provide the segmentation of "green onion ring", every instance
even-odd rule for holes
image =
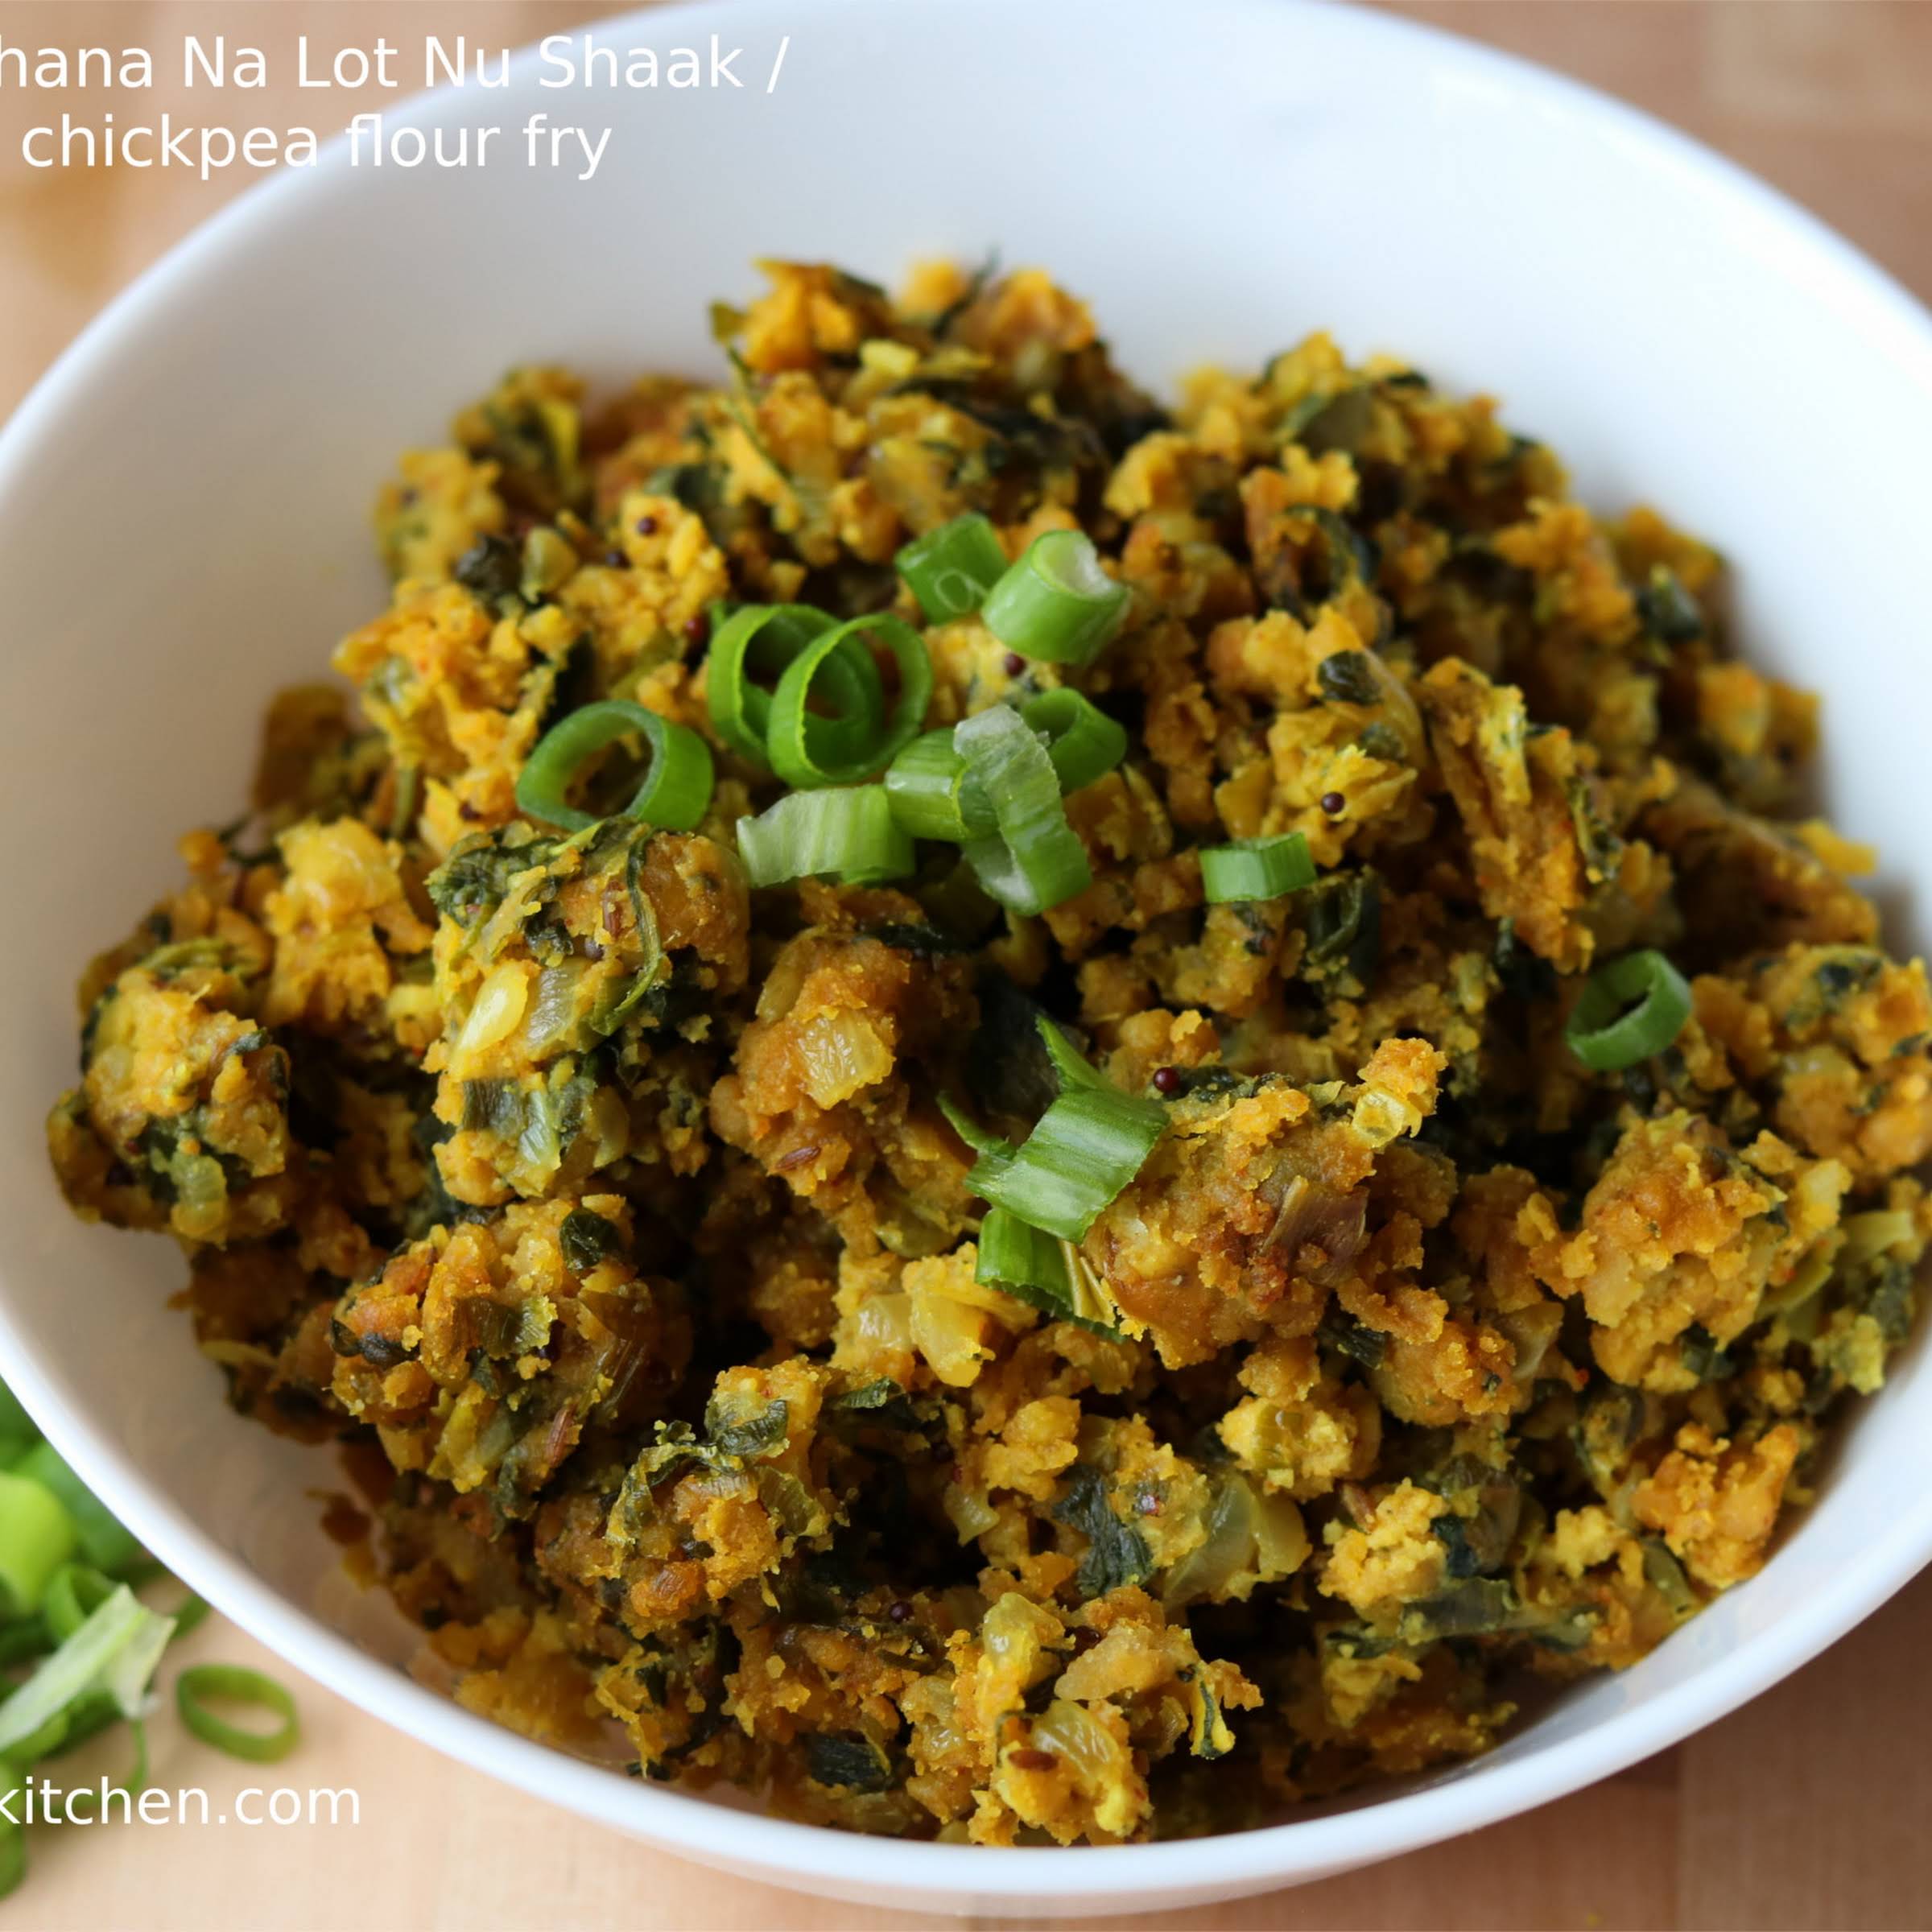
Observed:
[[[43,1603],[43,1616],[52,1639],[58,1643],[71,1637],[115,1590],[114,1581],[89,1565],[71,1563],[63,1565],[49,1581]]]
[[[985,1215],[978,1237],[975,1281],[995,1287],[1055,1319],[1067,1320],[1096,1332],[1119,1335],[1118,1311],[1103,1291],[1073,1245],[1024,1222],[997,1206]]]
[[[143,1558],[142,1546],[97,1498],[48,1442],[38,1441],[13,1464],[13,1473],[39,1483],[60,1501],[73,1520],[80,1558],[95,1569],[111,1576],[126,1577]]]
[[[29,1616],[39,1609],[52,1578],[72,1556],[77,1543],[77,1532],[70,1512],[50,1489],[29,1476],[0,1472],[0,1618],[9,1620]]]
[[[954,744],[984,796],[993,803],[997,831],[967,843],[963,850],[989,895],[1010,910],[1030,916],[1059,904],[1088,888],[1092,877],[1085,848],[1067,821],[1057,774],[1039,738],[1011,707],[997,705],[962,721],[954,729]]]
[[[1584,984],[1565,1029],[1565,1042],[1578,1060],[1594,1071],[1612,1071],[1632,1066],[1662,1051],[1675,1039],[1692,1011],[1693,1000],[1688,984],[1662,952],[1642,948],[1598,967]]]
[[[1166,1111],[1159,1101],[1128,1094],[1116,1088],[1073,1050],[1057,1026],[1042,1017],[1039,1031],[1059,1077],[1060,1092],[1017,1152],[995,1139],[982,1147],[966,1182],[972,1191],[1030,1225],[1071,1243],[1083,1240],[1096,1220],[1136,1176],[1166,1127]],[[948,1112],[957,1130],[960,1117]]]
[[[766,766],[772,692],[751,680],[754,668],[769,675],[774,687],[785,669],[813,639],[836,626],[837,620],[814,607],[799,605],[754,605],[742,607],[716,629],[709,649],[706,671],[707,700],[712,723],[721,739],[741,758],[761,768]],[[823,683],[828,696],[843,717],[881,711],[883,699],[876,665],[861,644],[856,643],[824,670]]]
[[[1009,565],[994,526],[983,514],[969,511],[901,547],[895,559],[895,568],[914,594],[927,622],[938,623],[962,617],[979,609]]]
[[[1199,854],[1204,897],[1209,904],[1269,900],[1313,884],[1317,873],[1303,834],[1295,832],[1269,837],[1240,840],[1201,849]]]
[[[92,1690],[104,1690],[114,1698],[124,1716],[138,1715],[150,1678],[172,1628],[171,1621],[142,1604],[126,1584],[120,1584],[71,1637],[37,1663],[33,1672],[0,1703],[0,1757],[13,1753],[55,1718]]]
[[[919,733],[932,691],[932,670],[923,639],[909,624],[889,613],[856,618],[809,641],[787,666],[772,697],[766,750],[772,767],[780,778],[799,790],[852,783],[869,778],[884,768]],[[882,639],[892,650],[899,672],[899,690],[889,717],[883,715],[883,703],[824,716],[810,708],[820,668],[835,665],[853,650],[877,673],[865,638],[869,634]]]
[[[1118,630],[1128,609],[1131,592],[1106,575],[1091,539],[1079,530],[1055,530],[1037,537],[1022,557],[1007,570],[987,597],[980,615],[989,630],[1009,649],[1030,658],[1079,665],[1088,664]]]
[[[768,886],[800,877],[828,876],[851,884],[874,883],[907,875],[914,869],[912,837],[896,822],[883,784],[793,792],[760,815],[737,820],[737,832],[741,857],[753,887]]]
[[[1065,1244],[1055,1236],[1022,1221],[1004,1208],[995,1207],[985,1212],[978,1236],[975,1280],[996,1286],[1057,1315],[1071,1307],[1072,1289]]]
[[[1046,738],[1046,749],[1064,794],[1071,794],[1096,781],[1121,764],[1128,748],[1127,730],[1080,693],[1062,687],[1041,693],[1021,705],[1019,713],[1026,724]]]
[[[299,1740],[300,1726],[295,1700],[287,1688],[259,1672],[243,1666],[213,1664],[195,1666],[182,1672],[175,1682],[177,1707],[185,1727],[201,1740],[236,1757],[258,1762],[272,1762],[286,1757]],[[222,1698],[262,1708],[279,1716],[283,1722],[274,1730],[263,1732],[238,1728],[213,1715],[202,1700],[210,1697]]]
[[[642,737],[648,749],[648,766],[640,786],[621,815],[660,828],[687,831],[699,824],[709,805],[715,777],[710,747],[700,734],[626,700],[606,700],[581,706],[551,729],[533,750],[516,782],[517,805],[524,814],[575,832],[598,824],[597,817],[568,804],[564,795],[575,777],[594,754],[626,736]]]
[[[30,1765],[60,1753],[68,1744],[72,1719],[70,1714],[80,1707],[83,1700],[77,1697],[68,1705],[52,1713],[34,1731],[22,1735],[10,1742],[7,1755],[16,1761]]]
[[[43,1758],[58,1757],[72,1752],[126,1717],[112,1692],[97,1688],[76,1697],[61,1715],[61,1729],[58,1740],[45,1746],[37,1755]]]
[[[966,761],[955,748],[952,729],[941,728],[919,736],[898,754],[883,779],[898,822],[913,837],[942,840],[956,844],[991,834],[996,828],[996,815],[982,789],[972,779]]]

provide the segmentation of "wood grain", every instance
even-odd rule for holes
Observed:
[[[1932,1674],[1924,1664],[1932,1579],[1923,1579],[1798,1676],[1679,1748],[1588,1792],[1476,1835],[1315,1887],[1216,1909],[1133,1922],[1146,1928],[1397,1927],[1885,1928],[1931,1925]],[[878,1929],[906,1922],[700,1871],[544,1807],[427,1752],[311,1686],[302,1693],[308,1735],[298,1757],[268,1776],[201,1751],[162,1719],[155,1776],[164,1785],[202,1783],[217,1814],[250,1783],[354,1788],[361,1816],[354,1826],[118,1827],[35,1835],[30,1885],[0,1909],[3,1926],[332,1932],[334,1927],[701,1929],[718,1932]],[[1394,10],[1547,63],[1649,108],[1724,150],[1811,206],[1923,295],[1932,283],[1932,6],[1878,0],[1422,0]],[[105,299],[242,184],[151,174],[36,175],[18,159],[24,102],[0,89],[0,410],[8,409]],[[324,51],[394,26],[512,44],[617,9],[564,0],[391,0],[380,6],[324,0],[0,0],[0,39],[10,44],[167,44],[189,31],[286,48],[303,31]],[[286,83],[250,97],[246,119],[287,124],[317,112]],[[196,1654],[267,1663],[250,1639],[214,1621],[193,1640]],[[171,83],[148,99],[179,114],[187,104]],[[329,95],[337,121],[367,102]]]

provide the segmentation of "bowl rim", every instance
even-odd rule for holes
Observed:
[[[1572,1794],[1691,1735],[1783,1678],[1870,1614],[1932,1558],[1932,1490],[1903,1504],[1885,1535],[1823,1579],[1803,1608],[1750,1636],[1669,1693],[1505,1763],[1472,1760],[1451,1778],[1343,1810],[1210,1838],[1065,1851],[871,1839],[716,1804],[671,1788],[630,1781],[495,1725],[370,1654],[275,1589],[160,1495],[35,1362],[0,1295],[0,1336],[10,1383],[60,1454],[169,1569],[296,1669],[419,1741],[540,1798],[715,1867],[831,1892],[915,1894],[939,1910],[1025,1901],[1046,1909],[1138,1902],[1146,1910],[1176,1895],[1231,1897],[1317,1878],[1421,1848]],[[1868,256],[1779,190],[1653,115],[1540,64],[1412,19],[1330,0],[1210,0],[1230,22],[1265,15],[1345,16],[1368,56],[1386,47],[1437,61],[1569,118],[1673,174],[1677,187],[1829,291],[1846,330],[1932,390],[1932,312]],[[345,189],[347,133],[326,141],[314,167],[276,171],[200,222],[107,304],[55,361],[0,430],[0,514],[97,371],[133,347],[156,308],[188,297],[204,271],[237,261],[299,196]],[[685,0],[575,26],[608,37],[634,29],[654,43],[720,16],[715,0]],[[430,125],[460,117],[464,96],[446,86],[382,107],[390,124]],[[789,0],[735,0],[733,31],[786,31]],[[1125,13],[1170,27],[1162,0],[1056,0],[1105,15],[1117,31]],[[818,16],[883,10],[878,0],[815,0]],[[956,8],[1025,5],[1027,0],[923,0]],[[520,75],[536,57],[528,45],[514,57]]]

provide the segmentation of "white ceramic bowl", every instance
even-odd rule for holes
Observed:
[[[1219,1840],[1056,1853],[869,1842],[772,1820],[572,1762],[461,1712],[396,1670],[399,1634],[341,1586],[308,1496],[330,1466],[230,1414],[167,1295],[181,1278],[169,1244],[80,1227],[61,1208],[41,1153],[41,1115],[73,1068],[72,977],[90,952],[121,936],[174,870],[173,834],[231,815],[270,692],[319,672],[334,637],[379,605],[365,508],[391,457],[518,358],[558,357],[609,378],[646,368],[713,369],[704,304],[749,290],[753,256],[828,257],[884,279],[935,252],[1042,262],[1093,300],[1127,367],[1158,385],[1209,357],[1250,365],[1318,324],[1354,350],[1398,349],[1445,385],[1501,389],[1513,422],[1554,443],[1593,501],[1655,500],[1735,559],[1742,632],[1757,661],[1829,693],[1827,795],[1846,830],[1883,844],[1895,925],[1909,938],[1909,891],[1929,875],[1922,463],[1932,440],[1932,321],[1872,266],[1791,205],[1665,128],[1546,73],[1381,15],[1278,4],[746,0],[605,26],[607,43],[741,43],[745,91],[608,97],[539,89],[527,58],[508,92],[428,97],[402,111],[418,125],[614,119],[607,159],[591,184],[508,165],[465,174],[351,170],[343,151],[242,198],[144,279],[84,335],[0,436],[0,766],[10,916],[0,956],[0,1335],[6,1373],[63,1452],[171,1567],[302,1670],[423,1740],[543,1797],[697,1859],[834,1894],[932,1910],[1118,1913],[1234,1895],[1329,1874],[1503,1818],[1670,1744],[1773,1682],[1868,1613],[1932,1554],[1932,1368],[1918,1351],[1857,1418],[1817,1506],[1797,1521],[1767,1568],[1628,1674],[1591,1682],[1485,1760],[1275,1828]],[[778,91],[760,91],[780,35],[792,38]]]

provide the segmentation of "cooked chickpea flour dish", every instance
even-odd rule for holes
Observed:
[[[1907,1329],[1932,1216],[1911,1170],[1932,1148],[1932,1008],[1922,965],[1889,958],[1856,876],[1872,858],[1794,805],[1816,706],[1728,654],[1719,559],[1647,510],[1604,522],[1571,500],[1556,457],[1393,359],[1352,365],[1318,334],[1252,374],[1203,374],[1170,413],[1116,371],[1086,308],[1039,274],[922,270],[900,299],[832,268],[780,264],[749,312],[714,312],[730,375],[715,386],[653,376],[597,408],[561,370],[518,369],[382,493],[376,521],[394,597],[335,656],[348,681],[276,700],[249,818],[183,840],[188,880],[82,981],[81,1080],[52,1115],[52,1159],[78,1212],[181,1241],[195,1329],[238,1408],[286,1432],[349,1443],[377,1522],[363,1550],[470,1708],[572,1751],[617,1750],[646,1778],[751,1786],[791,1815],[865,1831],[990,1843],[1104,1842],[1253,1825],[1302,1800],[1481,1752],[1552,1686],[1636,1660],[1764,1560],[1782,1511],[1803,1502],[1843,1397],[1874,1390]]]

